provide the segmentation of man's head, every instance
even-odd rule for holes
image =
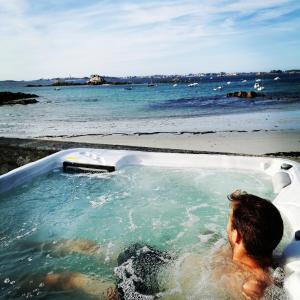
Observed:
[[[228,196],[228,198],[231,202],[231,209],[227,229],[229,241],[233,250],[236,245],[242,242],[247,254],[252,257],[259,260],[271,257],[273,251],[279,243],[283,234],[283,222],[280,214],[277,208],[269,201],[253,195],[237,190]]]

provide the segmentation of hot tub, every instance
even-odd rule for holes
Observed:
[[[218,185],[212,183],[212,179],[223,182],[223,191],[229,192],[236,188],[241,188],[269,199],[277,206],[288,223],[289,230],[288,242],[282,252],[282,256],[286,273],[285,288],[292,299],[300,299],[300,244],[297,232],[300,228],[300,164],[284,159],[238,156],[193,154],[161,153],[118,150],[86,149],[69,149],[52,155],[14,170],[0,177],[0,192],[3,198],[8,197],[13,205],[17,205],[18,197],[22,199],[24,191],[30,193],[33,188],[34,197],[40,199],[45,193],[48,221],[53,222],[51,230],[38,225],[33,217],[30,225],[21,226],[7,240],[4,227],[0,239],[3,249],[10,244],[32,237],[36,240],[64,238],[72,238],[77,225],[66,219],[67,225],[62,231],[62,220],[70,210],[84,224],[89,224],[81,234],[89,239],[105,240],[113,248],[113,241],[106,235],[106,231],[113,230],[114,234],[122,237],[124,242],[132,237],[132,240],[141,240],[156,244],[162,243],[170,248],[174,245],[182,249],[192,241],[196,248],[210,240],[212,244],[218,244],[227,233],[216,237],[215,232],[225,230],[226,208],[219,208],[218,201],[209,207],[204,203],[188,203],[204,190],[203,199],[213,193],[215,202],[227,197],[218,191]],[[63,199],[51,206],[52,200],[47,198],[47,184],[41,188],[42,181],[28,187],[30,183],[49,174],[51,182],[55,185],[64,180],[65,189],[73,184],[77,188],[66,192],[69,201],[67,207],[62,206],[60,219],[55,219],[50,209],[57,210]],[[81,175],[71,174],[62,172],[63,167],[66,171],[94,171],[96,175],[88,175],[88,182],[101,179],[101,184],[95,186],[87,185],[92,190],[80,195],[86,186],[86,178],[82,182]],[[85,198],[90,210],[76,215],[78,201],[81,197]],[[149,225],[154,233],[149,239],[148,233],[140,229],[146,221],[148,213],[152,215]],[[34,270],[33,258],[27,253],[19,258],[27,261],[29,269]],[[145,186],[142,191],[134,192],[126,188],[132,184]],[[34,211],[36,199],[27,199],[29,211]],[[102,223],[94,212],[105,207],[104,214]],[[117,213],[121,207],[127,208],[126,226],[122,214]],[[180,228],[165,221],[169,219],[175,219],[177,214]],[[94,223],[103,230],[95,235]],[[175,197],[186,198],[184,203],[174,201]],[[184,181],[188,189],[183,191],[179,181]],[[159,231],[162,223],[166,224],[168,231]],[[111,194],[99,192],[105,185]],[[6,284],[15,284],[12,278],[6,277]],[[145,188],[152,191],[151,197],[144,194]],[[125,207],[129,198],[133,201],[131,207]],[[0,270],[4,277],[9,268]],[[162,213],[163,217],[155,217],[156,211]],[[94,192],[98,195],[96,199],[89,198]],[[20,214],[27,210],[20,206]],[[72,261],[65,261],[61,264],[72,264]],[[202,190],[194,189],[198,185],[202,186]],[[166,203],[164,208],[163,202],[169,200],[174,202]],[[109,252],[104,259],[110,260]],[[56,171],[61,177],[57,181]],[[153,177],[148,177],[144,175],[149,173]],[[113,202],[115,206],[106,205]],[[209,223],[215,217],[215,222]],[[27,220],[21,219],[24,224]],[[198,242],[194,241],[196,236]],[[132,207],[138,210],[133,211]]]

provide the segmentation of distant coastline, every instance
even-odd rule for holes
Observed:
[[[90,85],[86,83],[74,82],[58,82],[60,83],[44,84],[29,84],[24,87],[56,87],[73,86],[86,86]],[[124,82],[105,82],[107,83],[94,84],[97,85],[127,85],[130,83]]]
[[[293,69],[289,70],[272,70],[269,72],[215,72],[201,73],[178,74],[174,74],[166,75],[162,74],[127,76],[122,76],[116,77],[104,75],[100,76],[106,81],[99,84],[99,85],[108,84],[114,85],[137,84],[143,84],[151,82],[156,83],[174,83],[178,82],[187,83],[199,80],[200,79],[204,80],[208,80],[219,78],[219,79],[226,78],[245,77],[245,79],[252,77],[257,77],[270,78],[274,76],[287,76],[300,74],[300,69]],[[64,86],[87,85],[87,81],[91,78],[86,76],[82,77],[73,77],[68,77],[42,78],[34,80],[0,80],[0,82],[5,82],[9,83],[18,82],[40,82],[42,83],[29,84],[26,86],[31,87],[56,86]]]
[[[48,87],[50,86],[55,87],[74,86],[95,85],[124,85],[128,84],[128,82],[124,82],[116,81],[112,82],[108,81],[102,76],[95,74],[96,75],[91,75],[89,79],[87,80],[86,81],[86,77],[77,79],[73,79],[67,78],[69,79],[61,78],[57,79],[53,82],[48,84],[28,84],[24,87]]]

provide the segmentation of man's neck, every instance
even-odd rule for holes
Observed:
[[[253,272],[260,272],[264,270],[266,268],[271,265],[271,259],[269,258],[267,258],[263,260],[258,260],[248,255],[244,249],[235,249],[237,250],[233,251],[233,256],[232,258],[234,262],[239,263],[245,266],[251,270]]]

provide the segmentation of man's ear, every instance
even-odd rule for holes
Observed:
[[[242,239],[241,236],[235,228],[232,233],[232,239],[235,244],[239,244],[240,243]]]

